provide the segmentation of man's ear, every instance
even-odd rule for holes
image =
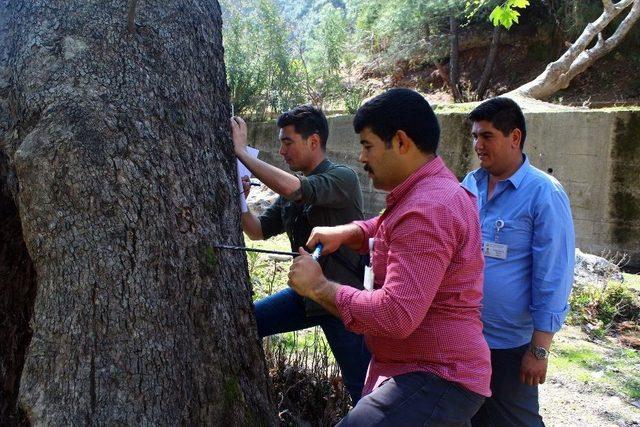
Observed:
[[[395,147],[397,143],[397,149],[399,154],[403,154],[403,155],[408,153],[412,145],[416,145],[415,144],[412,139],[407,135],[405,131],[401,130],[398,130],[392,139],[392,142]]]
[[[311,149],[314,150],[318,149],[322,149],[322,145],[321,143],[320,136],[316,133],[312,134],[312,136],[311,134],[307,140],[309,141]]]
[[[511,133],[510,138],[511,136],[511,141],[510,141],[513,148],[517,148],[519,149],[521,145],[522,132],[519,128],[515,128]]]

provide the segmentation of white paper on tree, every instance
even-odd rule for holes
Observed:
[[[252,176],[251,172],[247,169],[245,165],[243,164],[237,159],[237,172],[238,178],[239,198],[241,210],[242,214],[248,212],[248,207],[246,203],[246,199],[244,193],[244,189],[242,183],[242,177],[247,176],[251,177]],[[247,146],[247,151],[249,155],[255,158],[259,155],[259,150],[252,147]]]

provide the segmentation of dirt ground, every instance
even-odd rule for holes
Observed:
[[[579,381],[569,375],[556,373],[550,370],[547,382],[540,387],[540,400],[541,410],[546,426],[561,426],[640,426],[640,400],[630,401],[618,394],[602,391],[601,387]],[[586,335],[575,327],[565,327],[556,337],[555,342],[577,342],[586,340]]]

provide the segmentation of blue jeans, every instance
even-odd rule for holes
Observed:
[[[281,333],[295,331],[315,326],[319,326],[323,329],[328,343],[341,370],[345,387],[350,395],[354,406],[361,396],[370,357],[362,336],[346,330],[341,320],[331,315],[313,316],[307,317],[305,313],[305,304],[303,298],[288,288],[262,299],[254,303],[254,308],[259,336],[263,337]]]
[[[483,427],[496,426],[500,427],[521,426],[532,427],[545,426],[539,413],[538,387],[524,384],[519,380],[519,374],[524,352],[529,351],[530,343],[520,347],[508,349],[491,349],[492,372],[491,385],[492,396],[488,398],[472,420],[473,427]]]
[[[363,427],[373,426],[406,427],[421,426],[440,427],[469,426],[471,418],[484,401],[484,397],[468,390],[454,383],[427,372],[412,372],[391,378],[382,383],[376,390],[362,398],[358,404],[338,423],[337,427]]]

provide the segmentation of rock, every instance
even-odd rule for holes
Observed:
[[[602,257],[596,255],[584,253],[577,248],[575,250],[575,257],[574,280],[576,285],[581,286],[588,284],[606,284],[608,280],[612,280],[622,282],[624,279],[620,267],[616,264]]]
[[[260,187],[253,187],[247,199],[247,205],[252,213],[256,215],[260,215],[272,204],[276,201],[278,194],[273,191],[263,184],[258,180],[254,178],[251,182],[259,183]]]

